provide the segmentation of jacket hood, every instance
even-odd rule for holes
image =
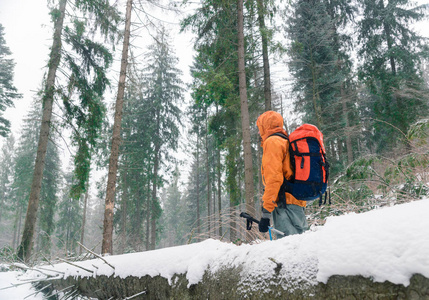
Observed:
[[[256,123],[258,127],[260,135],[262,139],[262,143],[271,135],[275,133],[282,133],[286,135],[287,137],[287,133],[283,128],[283,120],[282,116],[278,113],[274,111],[266,111],[266,112],[259,116]]]

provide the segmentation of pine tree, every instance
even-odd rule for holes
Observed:
[[[10,50],[7,46],[4,37],[4,28],[0,23],[0,135],[4,137],[10,132],[10,121],[3,117],[3,112],[9,107],[13,107],[13,101],[22,97],[17,92],[17,90],[13,83],[14,71],[15,65],[13,59],[6,58],[12,54]]]

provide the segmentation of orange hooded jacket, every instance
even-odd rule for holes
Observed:
[[[275,133],[284,133],[287,137],[287,133],[283,128],[283,118],[279,113],[272,111],[268,111],[259,116],[256,123],[257,124],[262,141],[263,152],[262,161],[261,172],[265,189],[262,199],[263,203],[263,207],[266,211],[271,212],[277,207],[278,198],[278,194],[284,178],[289,179],[293,176],[293,171],[290,163],[289,142],[280,136],[270,136]],[[290,194],[286,192],[286,204],[294,204],[302,207],[306,207],[306,201],[298,200]]]

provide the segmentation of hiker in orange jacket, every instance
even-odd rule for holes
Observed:
[[[272,215],[275,228],[285,233],[285,235],[299,234],[305,231],[308,226],[305,215],[304,209],[306,205],[306,201],[302,201],[297,199],[289,193],[279,193],[281,187],[285,178],[287,180],[293,176],[293,171],[291,167],[289,149],[289,142],[285,138],[288,134],[283,128],[283,118],[279,113],[272,111],[268,111],[260,115],[257,120],[257,124],[262,141],[263,153],[261,170],[263,182],[265,188],[262,200],[262,216],[259,225],[260,232],[267,232],[270,225],[270,219]]]

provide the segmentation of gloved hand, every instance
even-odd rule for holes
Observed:
[[[268,227],[270,226],[270,219],[268,218],[261,218],[259,224],[259,231],[264,233],[268,231]]]

